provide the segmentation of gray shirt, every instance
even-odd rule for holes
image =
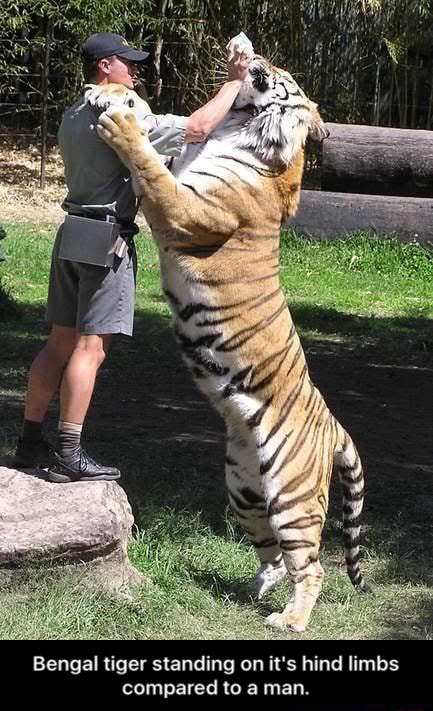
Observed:
[[[62,205],[63,210],[74,214],[99,215],[113,215],[118,221],[132,222],[136,215],[138,206],[132,187],[130,173],[115,153],[97,134],[96,129],[97,117],[91,107],[81,98],[64,113],[58,132],[58,139],[65,170],[65,177],[68,193]],[[149,135],[150,141],[159,154],[171,156],[179,156],[184,142],[187,118],[168,114],[161,116],[155,116],[156,127]]]

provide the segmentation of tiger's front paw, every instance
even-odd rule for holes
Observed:
[[[128,114],[124,115],[113,107],[111,107],[99,117],[97,128],[98,135],[112,148],[116,151],[121,159],[128,165],[133,155],[137,148],[143,148],[143,143],[147,143],[147,132],[138,122],[133,114]]]
[[[127,129],[128,127],[126,123],[125,118],[120,112],[113,111],[113,109],[109,109],[101,114],[98,120],[97,129],[98,136],[118,152],[127,152],[128,146]]]
[[[134,91],[119,84],[109,83],[108,84],[100,85],[89,84],[85,86],[84,93],[84,102],[90,106],[94,113],[98,115],[107,110],[111,107],[124,114],[133,113],[139,122],[143,121],[148,123],[148,130],[153,130],[155,119],[151,112],[149,105]]]

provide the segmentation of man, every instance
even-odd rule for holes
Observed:
[[[120,473],[116,467],[100,464],[90,457],[81,445],[81,432],[93,393],[97,372],[105,358],[114,334],[132,335],[135,291],[136,256],[132,237],[139,230],[134,223],[137,205],[128,172],[117,156],[95,133],[95,114],[82,97],[64,114],[59,130],[59,143],[64,165],[68,194],[62,206],[68,214],[85,218],[80,223],[91,230],[96,223],[85,221],[90,219],[116,222],[128,248],[122,258],[116,257],[112,268],[86,263],[83,253],[83,262],[58,258],[64,224],[59,229],[53,251],[46,318],[52,324],[46,345],[34,360],[30,370],[22,434],[18,441],[14,465],[24,467],[39,466],[48,467],[48,479],[59,482],[119,479]],[[156,127],[150,134],[150,140],[161,154],[179,155],[183,143],[202,142],[224,117],[232,105],[247,73],[252,56],[250,50],[244,52],[229,43],[228,80],[212,100],[187,117],[169,115],[156,117]],[[88,38],[82,48],[83,72],[86,81],[100,86],[113,81],[132,89],[139,75],[138,66],[147,59],[148,53],[130,47],[120,35],[102,32]],[[60,384],[60,417],[54,453],[44,437],[42,424],[49,405]]]

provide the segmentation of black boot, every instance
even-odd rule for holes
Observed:
[[[79,447],[74,453],[68,456],[62,456],[55,451],[48,470],[48,479],[53,482],[60,483],[64,483],[76,481],[86,481],[115,480],[120,478],[121,474],[117,468],[99,464],[88,455],[85,450]]]
[[[47,467],[52,462],[53,449],[42,434],[40,439],[34,440],[24,439],[23,437],[19,437],[13,461],[13,466],[18,468]]]

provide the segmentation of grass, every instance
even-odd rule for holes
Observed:
[[[96,590],[83,594],[78,573],[54,579],[40,572],[19,587],[4,584],[0,591],[0,638],[9,639],[290,639],[298,636],[264,628],[263,617],[285,605],[289,592],[286,582],[259,604],[244,598],[244,584],[256,570],[255,554],[244,540],[227,507],[223,479],[223,426],[193,387],[179,360],[170,327],[169,311],[159,285],[158,253],[150,238],[138,239],[140,268],[137,292],[136,334],[133,339],[119,339],[100,374],[86,428],[94,453],[118,464],[124,474],[123,484],[133,507],[136,523],[129,549],[130,560],[150,580],[127,601]],[[388,367],[393,377],[411,368],[416,378],[431,367],[433,303],[431,297],[433,262],[431,254],[420,247],[358,235],[346,241],[310,243],[286,232],[281,249],[281,278],[313,372],[340,418],[350,425],[371,473],[363,538],[363,570],[375,592],[370,597],[355,594],[345,574],[342,554],[339,491],[333,492],[323,546],[322,562],[326,571],[325,584],[304,639],[432,639],[432,524],[422,504],[431,498],[430,456],[419,451],[427,424],[413,415],[411,437],[401,442],[394,406],[404,418],[405,396],[387,388],[391,401],[383,403]],[[0,303],[1,350],[0,355],[0,456],[11,455],[20,425],[28,366],[43,342],[46,333],[43,316],[54,227],[7,225],[8,238],[1,245],[10,258],[0,266],[1,287],[6,295]],[[355,380],[371,361],[386,370],[368,369],[369,380]],[[55,402],[48,415],[48,430],[54,431],[57,413]],[[393,466],[383,466],[386,459],[393,459]]]
[[[431,254],[420,246],[401,244],[391,239],[380,241],[376,238],[363,235],[354,236],[346,242],[334,241],[311,244],[299,239],[294,235],[289,235],[283,243],[282,254],[283,266],[282,270],[283,282],[291,298],[301,303],[307,287],[308,301],[318,307],[340,310],[345,313],[376,318],[394,318],[396,314],[409,319],[423,317],[432,318],[433,306],[429,297],[429,283],[433,276],[433,260]]]
[[[288,233],[282,243],[282,280],[295,321],[300,321],[305,335],[311,338],[332,334],[345,338],[349,345],[351,336],[355,337],[354,346],[359,346],[359,336],[363,336],[364,345],[370,339],[405,356],[418,347],[422,350],[431,345],[431,319],[433,315],[433,304],[430,296],[433,267],[432,253],[419,245],[403,244],[392,238],[380,240],[373,236],[358,234],[345,241],[338,240],[312,243],[298,238],[294,233]],[[308,320],[313,323],[314,329],[309,326]]]

